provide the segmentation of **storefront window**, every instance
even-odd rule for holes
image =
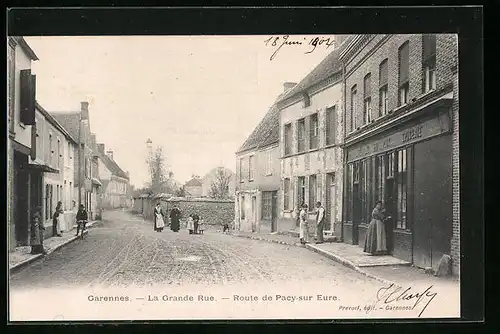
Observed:
[[[375,198],[378,202],[378,200],[383,201],[385,200],[385,161],[384,156],[377,156],[376,158],[376,162],[375,171],[376,169],[375,185],[376,189],[375,194]]]
[[[397,152],[397,198],[396,196],[397,205],[396,228],[401,229],[407,229],[407,192],[408,188],[407,171],[407,149],[404,149]]]
[[[368,212],[367,208],[368,190],[367,184],[368,180],[368,167],[367,160],[364,160],[359,163],[360,187],[360,191],[359,198],[361,207],[360,214],[361,214],[360,221],[363,225],[363,223],[368,224]]]

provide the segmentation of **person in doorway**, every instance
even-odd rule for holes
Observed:
[[[177,206],[178,205],[174,205],[170,212],[170,223],[171,221],[170,227],[172,231],[177,232],[179,231],[180,227],[180,221],[181,213]]]
[[[320,244],[324,242],[324,238],[323,233],[324,229],[325,217],[325,210],[322,206],[321,202],[318,201],[316,204],[316,244]]]
[[[76,236],[78,236],[80,231],[81,231],[81,237],[83,238],[84,233],[86,226],[88,222],[88,214],[83,204],[80,204],[79,209],[76,215],[77,225],[77,229]]]
[[[194,226],[194,234],[198,234],[199,225],[200,219],[199,215],[196,213],[192,214],[192,215]]]
[[[307,213],[308,206],[307,204],[303,204],[301,210],[299,214],[300,222],[300,236],[299,234],[301,244],[304,244],[309,243],[309,232],[308,215],[308,211]]]
[[[387,253],[386,240],[386,233],[384,223],[384,221],[391,217],[385,217],[385,211],[383,207],[382,201],[377,201],[375,207],[372,212],[372,219],[370,223],[366,234],[364,246],[364,252],[369,253],[372,255],[382,255]]]
[[[60,232],[60,218],[61,214],[63,214],[62,206],[62,202],[60,201],[59,201],[56,206],[52,221],[53,221],[52,236],[62,237],[61,233]]]
[[[162,232],[165,226],[165,224],[164,220],[165,216],[163,211],[161,207],[159,201],[156,205],[154,209],[154,213],[153,217],[154,221],[154,230],[158,232]]]
[[[45,226],[44,228],[42,217],[42,206],[37,206],[31,220],[31,236],[30,240],[31,250],[31,254],[46,254],[43,246],[44,234]]]

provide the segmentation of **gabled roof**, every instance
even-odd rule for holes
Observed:
[[[38,102],[39,101],[35,101],[36,109],[42,113],[49,122],[65,135],[65,136],[76,144],[77,144],[77,137],[73,136],[64,126],[64,125],[59,122],[53,115],[45,110]]]
[[[49,112],[68,132],[72,137],[78,140],[79,136],[79,128],[80,116],[80,112]]]
[[[202,186],[202,184],[201,180],[200,180],[196,178],[192,178],[192,179],[187,182],[186,182],[185,186]]]
[[[342,70],[342,64],[339,59],[341,48],[339,47],[335,49],[328,55],[292,89],[281,98],[280,101],[283,101],[305,91],[313,86],[335,74]]]
[[[126,173],[122,170],[116,162],[101,152],[98,152],[98,156],[104,164],[112,174],[112,175],[120,177],[129,180],[129,178]]]

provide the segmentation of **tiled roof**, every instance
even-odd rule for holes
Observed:
[[[116,162],[101,152],[98,152],[98,155],[101,160],[111,173],[116,176],[124,178],[128,180],[129,180],[129,178],[126,173],[122,170]]]
[[[192,178],[192,179],[187,182],[186,182],[185,186],[202,186],[202,182],[198,179],[196,178]]]
[[[341,48],[336,48],[327,56],[292,89],[279,100],[283,101],[293,96],[305,91],[314,85],[326,79],[336,73],[342,70],[342,64],[339,59]]]
[[[78,140],[79,136],[78,129],[79,131],[80,112],[50,112],[50,115],[54,117],[68,132],[72,137]]]

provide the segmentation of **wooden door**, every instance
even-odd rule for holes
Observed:
[[[272,194],[271,213],[272,214],[271,219],[271,232],[276,232],[277,230],[278,207],[278,198],[277,191],[273,191]]]
[[[251,207],[252,213],[251,211],[252,216],[251,221],[252,219],[252,232],[256,232],[256,223],[257,219],[256,206],[256,198],[254,195],[252,198],[252,202]]]

